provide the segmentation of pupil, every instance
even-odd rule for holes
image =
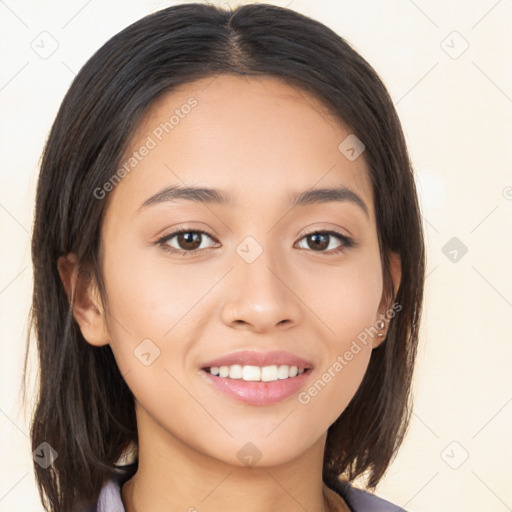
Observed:
[[[316,241],[313,245],[309,244],[307,245],[310,245],[310,248],[317,248],[324,249],[329,246],[328,245],[327,239],[328,235],[324,234],[312,234],[314,235],[310,235],[310,239]],[[320,244],[316,243],[319,239],[323,239],[323,242],[320,242]]]

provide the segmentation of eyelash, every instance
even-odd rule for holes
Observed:
[[[207,236],[215,241],[214,237],[205,231],[197,229],[190,229],[184,228],[176,231],[157,240],[154,244],[161,247],[165,252],[179,255],[184,257],[193,256],[211,248],[211,247],[186,251],[173,248],[165,243],[180,233],[198,233]],[[333,236],[339,239],[343,243],[337,248],[330,251],[315,251],[311,249],[306,249],[312,252],[316,252],[323,253],[330,256],[339,254],[343,251],[354,247],[357,245],[354,240],[336,231],[330,230],[320,230],[305,234],[300,240],[315,234],[321,234]]]

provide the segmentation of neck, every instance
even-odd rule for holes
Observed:
[[[153,422],[144,422],[144,430],[139,432],[138,467],[136,474],[122,486],[121,495],[127,512],[141,512],[147,510],[154,512],[166,512],[170,510],[180,510],[190,512],[212,512],[220,510],[224,512],[239,512],[241,508],[246,512],[285,512],[310,510],[329,511],[323,492],[322,469],[326,435],[322,436],[314,445],[294,459],[278,465],[263,467],[256,465],[252,467],[236,466],[215,459],[188,446]]]

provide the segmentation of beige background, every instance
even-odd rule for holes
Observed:
[[[449,510],[505,512],[512,509],[511,462],[512,384],[512,270],[512,184],[511,159],[512,69],[511,0],[431,2],[421,0],[361,1],[317,1],[285,0],[268,2],[289,7],[322,21],[348,40],[370,63],[385,81],[400,115],[418,178],[428,250],[425,317],[414,386],[416,399],[412,422],[403,446],[376,493],[414,512]],[[28,416],[21,406],[19,391],[31,291],[30,235],[39,158],[56,111],[75,73],[101,44],[130,23],[151,12],[177,2],[166,1],[0,1],[0,219],[1,237],[0,294],[0,418],[2,462],[0,466],[0,512],[42,511],[34,481],[28,435]],[[58,45],[53,55],[42,57],[31,47],[44,36],[47,50]],[[237,5],[236,1],[215,3]],[[461,244],[468,248],[462,256]]]

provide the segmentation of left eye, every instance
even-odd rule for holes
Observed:
[[[307,246],[306,248],[311,248],[316,252],[326,252],[337,253],[346,248],[352,247],[354,245],[351,239],[335,231],[321,231],[307,234],[302,240],[306,240]],[[333,239],[336,239],[340,242],[338,246],[332,247],[332,243]],[[329,252],[325,250],[329,248]]]
[[[206,237],[213,241],[215,239],[207,232],[200,230],[190,230],[184,229],[172,233],[158,240],[156,244],[160,245],[162,249],[168,252],[185,256],[197,254],[212,246],[203,246],[202,240]],[[306,235],[300,239],[299,243],[305,240],[307,247],[298,247],[302,249],[312,249],[313,251],[328,254],[336,254],[351,247],[355,246],[355,242],[350,238],[335,231],[318,231]],[[177,247],[169,243],[176,238]],[[338,239],[338,245],[333,247],[333,240]]]

